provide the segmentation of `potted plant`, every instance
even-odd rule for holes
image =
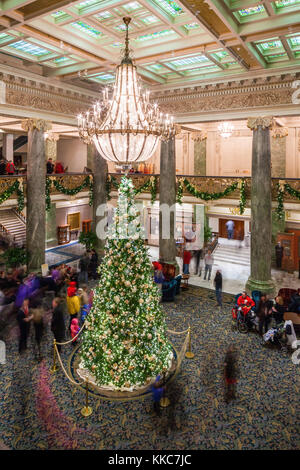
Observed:
[[[96,233],[89,231],[91,232],[81,232],[79,238],[79,242],[84,245],[85,245],[86,249],[86,250],[90,250],[94,248],[95,248],[96,245],[98,240]]]
[[[5,264],[7,268],[14,268],[18,266],[26,265],[27,263],[27,253],[25,249],[20,247],[12,247],[10,248],[9,248],[4,252],[2,256]]]

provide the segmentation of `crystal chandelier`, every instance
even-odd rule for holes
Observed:
[[[234,126],[228,122],[222,122],[218,127],[218,131],[221,137],[225,138],[229,138],[232,134],[234,130]]]
[[[149,98],[149,91],[142,93],[138,83],[137,70],[129,54],[129,45],[128,28],[131,18],[126,17],[122,19],[126,26],[125,51],[121,64],[117,67],[115,84],[111,100],[107,88],[103,92],[102,102],[96,102],[91,109],[84,114],[78,116],[79,137],[87,143],[93,142],[101,156],[107,160],[129,166],[131,163],[144,161],[150,158],[156,149],[159,139],[168,140],[175,135],[175,127],[173,118],[160,112],[157,104],[151,104]]]

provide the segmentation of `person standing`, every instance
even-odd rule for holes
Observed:
[[[87,251],[81,259],[80,258],[79,265],[80,273],[78,278],[79,282],[84,282],[86,285],[88,282],[88,268],[90,263],[90,259],[87,253]]]
[[[49,158],[46,165],[46,173],[48,174],[52,174],[54,171],[54,165],[52,161],[52,158]]]
[[[78,296],[77,295],[76,283],[74,282],[70,282],[70,285],[67,290],[67,304],[68,312],[70,316],[70,326],[73,319],[78,317],[78,315],[80,311],[80,301]]]
[[[61,300],[57,297],[53,299],[52,304],[53,311],[52,315],[51,326],[51,330],[53,333],[55,339],[59,344],[59,342],[63,342],[65,338],[65,327],[64,316],[63,311],[60,304]],[[62,346],[58,345],[57,344],[58,351],[60,351]]]
[[[1,157],[0,164],[0,175],[5,175],[6,171],[6,164],[4,159],[2,158]]]
[[[184,250],[183,257],[183,274],[189,275],[189,266],[191,261],[192,255],[191,257],[191,252],[187,250]]]
[[[97,278],[98,259],[98,255],[96,251],[93,248],[91,251],[90,267],[93,279],[96,280]]]
[[[268,330],[268,325],[270,320],[270,316],[268,311],[268,307],[267,298],[265,294],[262,294],[261,297],[258,307],[257,311],[257,315],[259,319],[259,333],[261,337],[263,334],[263,327],[265,330],[265,334]]]
[[[235,224],[234,223],[232,220],[228,220],[226,223],[227,235],[228,240],[233,239],[234,233]]]
[[[205,270],[204,276],[204,280],[206,280],[207,272],[208,274],[208,281],[210,280],[211,276],[212,268],[214,261],[214,259],[211,250],[208,250],[208,251],[204,258]]]
[[[27,340],[29,335],[30,327],[30,322],[32,318],[33,317],[29,315],[29,299],[28,298],[24,299],[20,308],[17,314],[17,320],[19,327],[20,332],[19,341],[19,353],[21,354],[23,350],[27,350]]]
[[[222,275],[220,270],[217,270],[216,273],[214,280],[216,295],[217,302],[221,310],[222,306]]]
[[[283,252],[283,248],[280,241],[278,241],[275,247],[276,265],[277,268],[280,269],[281,269],[282,265]]]

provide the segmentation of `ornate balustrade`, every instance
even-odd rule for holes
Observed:
[[[185,179],[198,191],[210,193],[222,193],[229,187],[237,183],[237,188],[224,198],[231,199],[239,199],[240,195],[240,191],[239,186],[242,179],[245,183],[245,194],[248,201],[251,197],[251,177],[246,177],[242,178],[238,177],[199,176],[182,175],[176,175],[176,179],[178,184]],[[84,186],[87,176],[91,173],[66,173],[68,174],[48,175],[52,181],[55,181],[68,190]],[[156,191],[159,195],[160,176],[149,174],[136,174],[132,173],[130,176],[136,189],[144,187],[142,193],[151,193],[151,187],[147,183],[151,178],[156,180]],[[21,187],[23,186],[26,195],[26,175],[14,175],[12,176],[4,175],[0,177],[0,195],[7,191],[18,180]],[[272,200],[277,201],[278,185],[287,184],[297,191],[300,191],[300,179],[296,178],[272,178]],[[118,173],[110,173],[111,183],[111,192],[115,191],[123,175]],[[284,202],[300,202],[297,197],[285,192],[284,197]],[[57,186],[52,183],[49,194],[53,195],[61,193]],[[183,196],[192,196],[184,184],[182,186]],[[7,199],[16,199],[16,193],[12,193]],[[83,187],[82,191],[88,191],[89,187]]]

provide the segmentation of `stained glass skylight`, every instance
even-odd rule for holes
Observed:
[[[162,37],[167,36],[175,35],[175,32],[172,30],[164,30],[162,31],[156,32],[143,35],[137,37],[137,38],[134,39],[139,42],[146,41],[152,39],[158,39]]]
[[[265,9],[263,5],[258,5],[258,6],[246,8],[247,9],[242,9],[238,11],[239,15],[243,17],[260,13],[265,12]]]
[[[5,33],[0,33],[0,41],[1,43],[9,40],[13,38],[14,37],[10,35]]]
[[[167,62],[176,67],[189,66],[190,66],[193,64],[197,64],[205,62],[207,62],[210,60],[205,56],[192,56],[194,57],[190,57],[175,59]]]
[[[89,77],[88,78],[93,81],[102,82],[104,83],[107,82],[114,80],[114,75],[109,73],[103,73],[101,74],[100,74]]]
[[[271,50],[282,47],[281,41],[279,40],[275,40],[266,42],[262,43],[259,43],[257,44],[259,48],[263,52],[270,50]]]
[[[94,15],[94,17],[98,19],[99,21],[103,21],[105,20],[113,17],[112,13],[111,13],[108,11],[103,11],[105,12],[101,12]]]
[[[100,0],[86,0],[82,2],[81,2],[77,5],[76,5],[78,9],[82,9],[93,5],[101,2],[98,1]]]
[[[27,54],[35,56],[41,56],[52,53],[50,51],[43,48],[37,45],[32,44],[26,41],[21,40],[9,45],[8,47],[16,49],[21,51]]]
[[[153,15],[149,15],[143,18],[141,18],[141,20],[144,24],[148,25],[160,22],[160,20],[156,17]]]
[[[174,17],[179,15],[184,12],[183,11],[180,5],[178,5],[175,1],[171,0],[154,0],[157,5],[165,11],[165,12]]]
[[[185,24],[184,27],[185,29],[189,30],[193,30],[199,28],[200,26],[199,24],[194,22],[194,23]]]
[[[275,4],[276,8],[280,9],[281,8],[296,5],[300,5],[300,0],[282,0],[280,1],[275,1]]]
[[[289,43],[292,48],[296,48],[300,47],[300,36],[296,36],[288,38]]]
[[[132,2],[131,2],[125,5],[123,5],[123,7],[128,13],[136,10],[142,8],[142,4],[141,6],[138,2],[134,1]]]
[[[78,21],[76,22],[71,23],[72,26],[89,35],[90,36],[98,38],[102,36],[104,34],[93,27],[81,21]]]

